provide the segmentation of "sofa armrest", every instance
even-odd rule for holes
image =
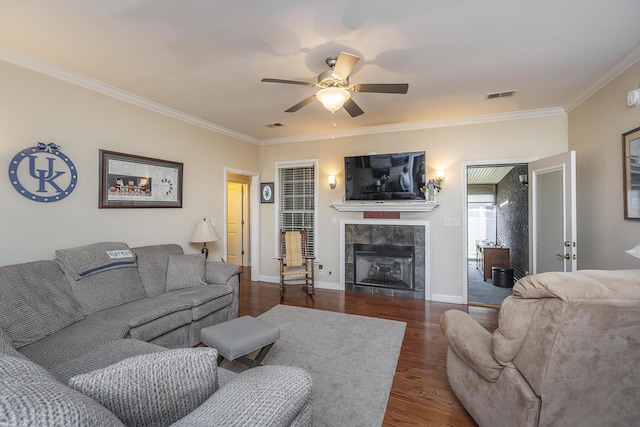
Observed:
[[[240,267],[234,264],[221,261],[208,261],[206,264],[205,280],[208,285],[227,285],[231,286],[233,294],[233,299],[229,306],[229,314],[227,320],[231,320],[238,317],[239,297]]]
[[[305,410],[309,404],[312,386],[311,376],[305,371],[299,368],[280,366],[261,366],[244,371],[232,381],[222,387],[200,406],[182,419],[176,422],[173,426],[223,426],[228,425],[257,427],[262,426],[274,427],[291,425],[301,411]]]
[[[493,357],[491,351],[492,335],[487,330],[474,320],[467,313],[457,310],[448,310],[443,315],[440,323],[441,329],[448,341],[449,347],[477,373],[489,382],[496,382],[503,368]]]

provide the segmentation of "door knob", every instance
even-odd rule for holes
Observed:
[[[561,254],[556,254],[557,257],[560,257],[564,259],[571,259],[571,256],[568,254],[563,255]]]

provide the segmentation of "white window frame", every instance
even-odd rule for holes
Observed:
[[[311,234],[308,233],[309,247],[313,252],[312,256],[318,257],[317,244],[318,198],[318,159],[311,159],[309,160],[290,161],[280,162],[276,162],[275,167],[275,175],[274,190],[275,196],[274,201],[276,210],[275,215],[275,239],[274,252],[276,258],[280,256],[280,250],[279,246],[280,242],[281,220],[281,203],[282,199],[281,176],[280,171],[283,169],[310,167],[314,168],[313,186],[313,223],[312,225],[313,229]]]

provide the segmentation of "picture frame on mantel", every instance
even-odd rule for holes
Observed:
[[[640,220],[640,126],[628,132],[622,134],[623,151],[624,193],[624,216],[625,220]]]
[[[99,208],[182,208],[183,163],[104,150],[100,150],[99,179]]]

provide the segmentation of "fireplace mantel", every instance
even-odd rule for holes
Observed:
[[[400,202],[396,203],[390,202],[357,202],[341,203],[330,205],[335,209],[342,212],[366,212],[370,211],[383,212],[430,212],[440,204],[434,201],[427,201],[425,202],[414,203],[408,202]]]

